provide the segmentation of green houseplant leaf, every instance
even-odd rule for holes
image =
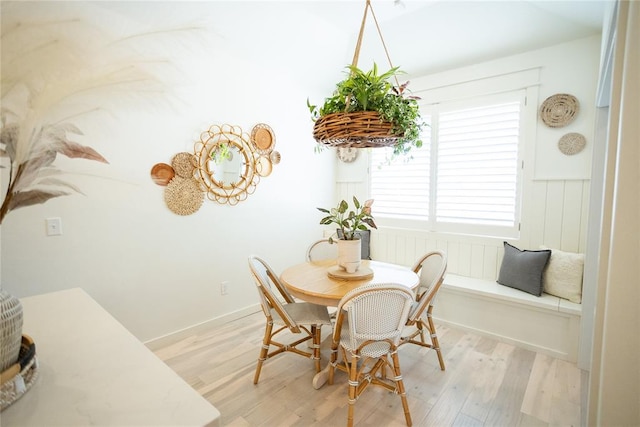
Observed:
[[[354,195],[353,200],[355,210],[349,210],[349,205],[346,200],[342,200],[335,208],[329,209],[318,207],[319,211],[330,215],[323,217],[320,221],[320,225],[325,225],[336,224],[340,229],[345,240],[353,240],[358,238],[356,232],[358,230],[366,230],[370,228],[377,228],[371,213],[371,207],[373,203],[373,199],[367,200],[362,206]]]
[[[307,99],[307,104],[313,121],[334,113],[347,113],[363,111],[373,111],[378,112],[383,120],[392,123],[392,132],[399,137],[393,148],[394,156],[408,153],[414,147],[418,148],[422,146],[420,136],[424,123],[421,116],[418,103],[418,97],[408,95],[407,87],[408,81],[395,87],[389,80],[403,73],[398,67],[394,67],[379,75],[378,66],[374,63],[372,69],[366,72],[353,65],[346,66],[348,74],[346,78],[337,84],[333,94],[325,100],[321,106],[314,105]]]

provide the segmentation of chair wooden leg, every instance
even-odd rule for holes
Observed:
[[[273,322],[267,322],[265,329],[265,335],[264,333],[263,343],[258,360],[254,377],[254,384],[258,383],[261,370],[263,362],[267,359],[268,355],[268,351],[270,346],[272,329],[273,329]]]
[[[358,378],[358,358],[353,354],[350,363],[348,364],[349,368],[349,390],[348,413],[347,426],[352,427],[354,420],[354,407],[356,400],[357,396]]]
[[[423,325],[421,321],[418,321],[416,324],[416,328],[418,329],[421,342],[424,344],[426,344]]]
[[[337,349],[332,349],[328,366],[329,370],[328,379],[328,381],[327,381],[329,385],[333,385],[334,379],[335,366],[334,365],[336,361],[337,357]]]
[[[434,323],[433,322],[430,309],[427,314],[427,319],[431,336],[431,340],[433,349],[435,349],[439,362],[441,370],[445,371],[445,366],[437,335]]]
[[[406,422],[407,426],[412,426],[412,421],[407,400],[404,385],[402,378],[398,355],[396,350],[392,352],[392,356],[393,366],[395,377],[396,386],[401,398],[403,408]]]
[[[321,337],[321,326],[312,325],[311,330],[313,338],[312,340],[313,344],[313,357],[315,360],[316,373],[321,371],[321,361],[320,359],[321,355],[320,351]]]

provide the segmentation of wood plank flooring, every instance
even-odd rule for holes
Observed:
[[[532,426],[579,426],[584,415],[587,374],[574,364],[466,332],[437,325],[446,365],[446,371],[440,371],[435,353],[411,344],[400,348],[400,361],[414,426]],[[153,349],[154,353],[219,410],[223,426],[339,426],[347,424],[347,379],[344,373],[338,371],[335,383],[315,391],[311,383],[315,372],[311,361],[290,353],[265,361],[258,386],[253,384],[253,377],[264,329],[264,316],[260,312]],[[355,426],[405,426],[400,397],[377,387],[369,387],[355,404]],[[329,357],[328,349],[323,349],[323,367]],[[322,336],[331,334],[327,327]]]

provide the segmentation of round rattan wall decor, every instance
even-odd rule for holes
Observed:
[[[151,175],[152,179],[157,185],[164,186],[168,185],[168,184],[175,175],[174,169],[169,165],[165,163],[157,163],[152,167],[151,171]]]
[[[269,155],[273,151],[275,144],[275,135],[272,129],[269,125],[263,123],[259,123],[253,127],[250,138],[251,141],[254,145],[259,153],[265,155]]]
[[[273,165],[278,164],[279,164],[281,160],[281,156],[280,152],[276,151],[272,151],[269,157]]]
[[[200,209],[204,199],[204,193],[200,187],[199,182],[193,178],[183,178],[176,176],[170,181],[165,190],[165,201],[169,209],[173,212],[179,215],[189,215],[194,213]]]
[[[195,157],[193,154],[186,152],[180,152],[173,157],[171,166],[172,166],[174,170],[176,175],[183,178],[189,178],[193,177],[195,166]]]
[[[545,125],[553,128],[557,128],[565,126],[572,122],[575,118],[579,110],[579,102],[575,96],[568,94],[556,94],[547,98],[542,104],[540,110],[540,116]]]
[[[561,137],[558,143],[558,147],[561,152],[566,155],[572,155],[576,154],[580,152],[585,148],[586,144],[586,140],[584,136],[578,133],[568,133]]]

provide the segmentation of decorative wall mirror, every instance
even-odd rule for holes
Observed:
[[[151,168],[151,178],[158,185],[167,187],[165,191],[165,200],[170,210],[181,215],[190,215],[199,209],[205,194],[211,200],[223,204],[235,205],[244,200],[255,191],[261,177],[265,177],[271,174],[273,166],[281,161],[281,154],[275,150],[275,136],[273,131],[267,124],[259,123],[253,127],[251,137],[239,127],[226,124],[220,125],[213,125],[206,131],[201,133],[200,138],[194,145],[194,154],[186,152],[177,153],[173,158],[172,164],[158,163]]]
[[[214,124],[206,131],[201,134],[200,139],[195,145],[195,177],[205,186],[208,199],[224,204],[234,205],[244,200],[254,192],[260,180],[260,175],[256,173],[256,152],[250,142],[249,136],[237,126],[225,124],[220,126]]]

